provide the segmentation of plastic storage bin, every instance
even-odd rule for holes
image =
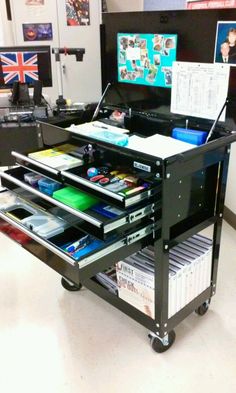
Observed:
[[[195,145],[200,145],[205,143],[208,133],[205,131],[188,129],[180,128],[174,128],[172,131],[172,137],[179,140]]]
[[[62,184],[53,180],[47,178],[43,178],[38,181],[38,186],[40,191],[48,195],[52,196],[54,191],[59,190],[62,186]]]
[[[69,187],[64,187],[64,188],[53,193],[53,197],[61,202],[74,208],[82,211],[88,209],[99,202],[99,199],[98,199],[76,189],[77,188]]]
[[[128,136],[123,134],[114,132],[109,130],[106,130],[106,126],[104,126],[104,130],[92,132],[89,133],[89,136],[96,139],[107,142],[113,144],[121,146],[125,146],[128,144],[128,140],[129,140]]]
[[[38,181],[42,179],[43,177],[40,175],[33,172],[29,172],[24,174],[24,178],[25,182],[26,182],[33,186],[33,187],[37,187],[38,185]]]
[[[22,220],[22,222],[25,225],[31,230],[35,232],[40,236],[44,238],[49,238],[58,234],[62,233],[67,226],[68,224],[63,220],[59,218],[40,212],[39,214],[35,214]]]

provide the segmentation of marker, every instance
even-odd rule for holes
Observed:
[[[82,246],[84,247],[85,246],[89,243],[89,235],[87,235],[85,236],[73,243],[67,247],[66,247],[65,251],[69,253],[72,253],[73,252]]]
[[[105,126],[93,124],[91,125],[94,126],[94,127],[108,130],[109,128]]]

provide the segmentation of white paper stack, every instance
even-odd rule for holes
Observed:
[[[207,288],[210,286],[211,278],[212,254],[212,241],[204,236],[197,234],[174,247],[169,252],[169,275],[168,298],[168,319],[184,307]],[[153,247],[150,246],[142,250],[117,263],[116,267],[119,297],[121,298],[152,318],[155,319],[155,295],[154,291],[155,287],[155,273],[154,254]]]

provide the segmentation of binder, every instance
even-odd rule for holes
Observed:
[[[201,236],[198,235],[198,237],[194,237],[189,240],[189,241],[192,245],[192,247],[197,247],[204,252],[204,270],[202,280],[203,278],[203,283],[202,290],[204,290],[210,286],[211,282],[211,278],[212,260],[212,241],[209,239],[205,237]]]
[[[187,303],[193,300],[195,296],[196,296],[200,293],[203,283],[204,261],[203,256],[204,258],[204,252],[198,249],[194,249],[194,248],[183,243],[182,243],[178,245],[177,249],[182,251],[185,257],[189,257],[193,258],[191,263],[190,270],[189,286],[189,290],[187,298]],[[197,263],[200,269],[200,273],[198,277],[198,282],[195,281],[195,274]]]
[[[182,308],[189,302],[190,296],[190,283],[191,275],[190,277],[191,271],[191,262],[195,259],[193,258],[185,256],[185,255],[180,251],[172,249],[170,252],[171,257],[182,269],[183,276],[182,277],[182,285],[181,296],[180,294],[181,299],[180,303]]]

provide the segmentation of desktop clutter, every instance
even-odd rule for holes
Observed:
[[[209,132],[185,128],[173,128],[171,136],[166,136],[155,133],[153,136],[146,137],[135,135],[129,135],[129,129],[114,126],[105,122],[102,119],[98,121],[90,122],[79,125],[72,125],[66,129],[68,130],[81,135],[85,135],[91,138],[134,150],[145,153],[164,159],[173,155],[181,153],[194,148],[194,146],[198,146],[205,143]]]
[[[77,175],[90,183],[121,195],[125,198],[129,197],[146,190],[151,186],[151,182],[143,179],[130,169],[123,166],[118,166],[114,168],[109,161],[101,165],[94,166],[94,153],[96,157],[96,150],[89,145],[79,147],[68,144],[64,144],[53,148],[34,152],[27,155],[32,159],[59,170],[74,170],[79,172]],[[46,211],[30,202],[15,196],[11,191],[5,193],[0,193],[0,208],[4,209],[5,214],[9,216],[33,232],[42,237],[51,241],[56,237],[61,235],[61,240],[56,244],[61,250],[76,260],[81,258],[100,248],[114,240],[114,236],[108,237],[105,242],[97,239],[93,236],[82,233],[75,230],[75,238],[64,236],[69,226],[65,218],[50,213],[50,209]],[[75,188],[33,172],[27,172],[22,176],[22,180],[29,185],[50,197],[76,210],[93,215],[103,223],[123,215],[124,213],[121,209],[103,202],[100,199],[79,190]]]

